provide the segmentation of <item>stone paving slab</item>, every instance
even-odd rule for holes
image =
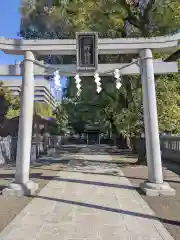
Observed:
[[[64,172],[59,173],[24,209],[4,230],[0,235],[0,240],[54,240],[58,239],[65,240],[80,240],[84,239],[89,240],[135,240],[174,240],[161,223],[156,218],[153,212],[137,192],[128,179],[123,176],[110,176],[89,174],[85,174],[77,172]],[[102,156],[106,161],[112,159],[107,155]],[[93,157],[89,155],[84,155],[85,160]]]

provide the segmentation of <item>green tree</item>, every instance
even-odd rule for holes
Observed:
[[[35,7],[28,9],[27,5],[23,7],[23,12],[26,16],[26,20],[22,25],[21,35],[26,38],[70,38],[74,37],[76,31],[98,31],[100,37],[145,37],[171,34],[177,31],[180,26],[180,4],[179,0],[151,0],[147,1],[135,0],[116,0],[98,1],[73,0],[67,1],[54,2],[53,6],[46,6],[44,1],[36,1]],[[110,78],[103,78],[103,90],[101,94],[95,95],[94,85],[93,81],[83,79],[86,85],[83,89],[82,95],[80,99],[76,100],[80,105],[73,109],[82,109],[70,117],[74,120],[87,122],[90,114],[107,126],[107,122],[111,123],[115,132],[122,133],[128,136],[133,133],[135,135],[143,130],[142,102],[142,98],[140,78],[136,77],[129,77],[125,76],[122,80],[122,87],[118,92],[114,86],[114,81]],[[178,101],[174,101],[172,97],[168,97],[166,102],[167,110],[166,118],[164,118],[163,107],[163,98],[160,93],[162,92],[171,94],[172,85],[168,82],[179,75],[176,75],[158,78],[157,89],[160,129],[162,130],[179,131],[174,128],[175,122],[170,120],[173,114],[173,120],[179,116],[178,105]],[[122,62],[129,62],[134,56],[119,55],[117,56],[100,56],[100,62],[109,62],[113,61]],[[66,92],[64,96],[73,102],[75,97],[75,86],[70,79]],[[48,56],[45,61],[52,62],[59,62],[59,58]],[[63,63],[67,61],[72,62],[72,58],[67,57],[63,59]],[[85,105],[88,110],[89,115],[82,110]],[[172,113],[175,106],[177,116]],[[101,116],[96,115],[97,111],[101,113]],[[176,95],[178,100],[179,93],[177,90]]]
[[[3,86],[3,82],[1,82],[0,85],[0,98],[1,114],[1,119],[0,121],[2,125],[6,118],[11,118],[17,116],[18,112],[19,112],[20,102],[19,98],[18,96],[14,96],[11,91],[6,87]]]
[[[100,32],[100,36],[106,37],[111,36],[113,37],[131,35],[133,37],[137,35],[141,36],[158,35],[170,34],[178,30],[180,25],[179,21],[180,19],[180,4],[178,0],[151,0],[147,1],[137,0],[109,0],[105,1],[101,0],[97,1],[91,0],[87,1],[83,0],[77,0],[53,2],[51,6],[47,5],[47,1],[40,1],[36,0],[33,8],[30,3],[32,2],[28,1],[22,6],[21,11],[24,20],[22,23],[22,35],[27,38],[57,38],[61,37],[65,38],[74,36],[76,31],[87,31],[91,30]]]
[[[64,104],[63,102],[57,106],[54,113],[56,117],[57,125],[57,131],[56,135],[57,133],[59,134],[63,134],[67,132],[69,127],[69,120],[67,110],[65,106],[65,102]]]
[[[37,115],[41,116],[42,117],[53,117],[53,110],[51,106],[47,103],[39,102],[34,102],[34,114]]]
[[[174,74],[165,76],[160,78],[157,82],[156,84],[157,90],[157,99],[159,122],[159,127],[161,131],[167,131],[173,133],[180,133],[180,89],[179,82],[180,74],[178,73],[179,74]]]

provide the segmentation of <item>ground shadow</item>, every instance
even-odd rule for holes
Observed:
[[[174,162],[169,159],[163,159],[163,166],[167,168],[169,170],[173,172],[179,176],[180,176],[180,164],[176,162]]]
[[[53,158],[51,159],[44,157],[35,161],[39,164],[46,165],[58,164],[59,163],[66,165],[72,160],[69,159],[63,159],[65,158],[61,159],[57,159]],[[36,165],[35,165],[32,167],[36,167]]]
[[[11,169],[16,167],[16,163],[12,161],[12,162],[9,161],[8,163],[1,165],[0,164],[0,169],[7,170],[11,170]]]
[[[59,172],[59,171],[63,172],[67,172],[80,173],[90,175],[95,175],[110,176],[118,176],[118,173],[112,170],[113,171],[105,172],[93,172],[85,171],[77,170],[61,169],[57,170],[51,169],[46,169],[44,170],[50,171],[54,171]],[[37,168],[40,169],[42,168]]]
[[[4,185],[0,185],[0,192],[7,186]]]
[[[108,154],[112,155],[125,156],[127,158],[137,158],[137,155],[132,153],[131,151],[109,151],[108,149],[107,153],[108,151]]]
[[[15,176],[15,174],[4,173],[0,173],[0,179],[8,180],[14,178]],[[42,174],[43,173],[30,173],[30,178],[39,178]]]
[[[38,166],[35,166],[31,168],[37,169],[41,169],[47,171],[64,172],[69,172],[80,173],[90,175],[100,175],[104,176],[102,175],[109,176],[117,176],[118,174],[118,172],[113,171],[115,170],[104,172],[94,172],[86,171],[82,171],[79,169],[73,170],[66,168],[68,169],[64,168],[64,169],[60,167],[59,169],[50,169],[52,168],[48,169],[48,168],[45,169]]]
[[[148,179],[147,178],[133,177],[125,175],[125,177],[129,179],[130,180],[134,180],[132,179],[137,180],[142,180],[147,181]],[[180,181],[173,180],[165,179],[165,182],[172,183],[180,183]]]
[[[70,146],[66,145],[68,146],[64,145],[60,145],[62,146],[60,147],[57,149],[55,149],[59,152],[57,153],[64,153],[68,151],[70,151],[72,153],[78,153],[82,148],[83,147],[76,145],[78,146],[73,145],[75,146]]]
[[[119,161],[115,160],[108,161],[104,160],[92,160],[76,158],[71,159],[69,158],[56,159],[54,158],[50,159],[46,158],[42,158],[38,160],[37,159],[37,164],[48,165],[59,164],[59,163],[63,165],[67,165],[74,162],[78,164],[75,165],[88,165],[88,163],[93,163],[94,165],[103,164],[116,164],[120,166],[135,165],[136,165],[136,162]],[[35,165],[31,167],[39,167]],[[72,165],[74,165],[73,163]]]
[[[90,145],[86,145],[86,147],[81,146],[83,145],[75,146],[63,145],[56,149],[56,151],[57,153],[62,154],[67,152],[70,153],[78,153],[79,155],[83,154],[90,155],[108,155],[106,154],[119,155],[125,156],[128,158],[137,157],[136,154],[133,154],[131,149],[120,149],[115,146],[111,147],[113,146]],[[90,150],[83,152],[82,151],[83,147],[84,148],[88,148]]]
[[[106,183],[104,182],[90,181],[84,180],[64,178],[51,176],[46,176],[42,175],[44,176],[39,176],[38,178],[47,180],[51,180],[63,182],[74,183],[86,184],[91,185],[100,186],[116,188],[120,188],[132,190],[136,190],[138,189],[134,186],[125,185],[117,184]]]
[[[85,174],[90,175],[94,175],[109,176],[117,176],[118,174],[118,173],[112,170],[113,171],[105,172],[93,172],[85,171],[81,171],[75,170],[77,171],[70,170],[66,169],[68,170],[62,170],[60,171],[67,172],[72,172]]]
[[[100,210],[117,213],[120,214],[128,215],[136,217],[138,217],[146,219],[158,220],[163,223],[179,226],[180,226],[180,221],[166,219],[151,215],[142,213],[134,212],[126,210],[119,209],[108,207],[98,205],[75,201],[63,199],[59,199],[50,197],[42,196],[32,196],[36,198],[44,199],[52,201],[74,205],[91,208],[95,209]]]

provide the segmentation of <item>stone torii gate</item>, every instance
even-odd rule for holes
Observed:
[[[175,190],[163,181],[158,124],[154,74],[164,74],[178,72],[178,66],[176,62],[163,62],[159,60],[153,60],[152,52],[171,52],[177,50],[178,43],[180,39],[180,33],[171,36],[151,38],[125,39],[98,39],[98,53],[102,55],[105,54],[139,54],[140,60],[137,65],[137,61],[130,65],[124,64],[99,64],[97,71],[101,76],[111,74],[114,69],[121,69],[121,75],[125,75],[140,74],[142,83],[143,93],[143,102],[147,157],[148,169],[148,181],[140,186],[147,195],[175,195]],[[22,64],[18,63],[14,65],[0,65],[0,76],[23,76],[22,84],[21,105],[19,124],[18,141],[16,164],[15,182],[9,184],[8,188],[3,189],[3,195],[16,195],[20,196],[33,194],[37,189],[38,185],[29,179],[30,161],[32,130],[33,113],[34,91],[34,76],[45,76],[53,74],[52,68],[57,69],[65,75],[72,76],[76,75],[77,71],[76,65],[47,65],[48,68],[44,68],[41,62],[36,62],[35,57],[41,55],[76,55],[76,39],[52,40],[23,40],[0,38],[0,49],[4,52],[8,54],[24,55],[24,60]],[[84,72],[79,73],[84,76],[93,76],[95,72]],[[109,73],[104,74],[107,69]]]

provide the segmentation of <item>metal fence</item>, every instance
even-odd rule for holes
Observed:
[[[160,137],[160,141],[161,153],[162,159],[166,159],[172,161],[179,162],[180,164],[180,136],[174,136],[166,135]],[[145,156],[146,152],[145,145],[145,139],[143,138],[137,138],[135,141],[135,147],[134,152],[138,154],[140,156]]]
[[[45,154],[47,153],[49,148],[57,148],[61,146],[62,145],[75,143],[76,144],[81,143],[80,140],[75,139],[67,136],[50,136],[47,141],[37,141],[34,139],[32,139],[31,156],[31,163],[35,162],[37,158],[39,158],[41,154]],[[180,136],[161,136],[160,138],[161,148],[162,158],[164,159],[168,159],[172,161],[175,161],[180,163]],[[5,164],[11,162],[15,162],[16,158],[17,146],[17,138],[14,138],[9,136],[4,138],[0,136],[0,165]],[[145,139],[140,138],[142,139],[136,139],[136,147],[135,152],[140,153],[144,155],[146,151],[145,150]]]
[[[173,161],[176,161],[180,163],[180,136],[163,136],[160,138],[161,142],[161,146],[162,158],[169,159]]]
[[[31,156],[31,163],[34,163],[38,157],[39,158],[43,153],[43,155],[48,153],[48,149],[53,148],[57,148],[61,145],[72,143],[72,141],[69,136],[49,136],[51,137],[45,136],[47,137],[41,137],[37,142],[37,139],[33,138],[32,137]],[[6,137],[0,137],[0,165],[8,163],[15,162],[16,158],[17,148],[17,137],[14,137],[8,136]]]
[[[15,160],[16,151],[17,145],[17,139],[13,138],[9,136],[5,137],[0,137],[0,164],[4,164],[12,161]]]
[[[12,136],[9,136],[5,137],[0,137],[0,165],[12,162],[15,162],[16,158],[17,148],[17,138],[11,137]],[[52,137],[51,137],[47,140],[49,141],[37,141],[34,139],[32,139],[31,154],[31,163],[35,162],[38,157],[42,154],[43,154],[47,153],[48,149],[55,146],[55,143],[59,142]]]

